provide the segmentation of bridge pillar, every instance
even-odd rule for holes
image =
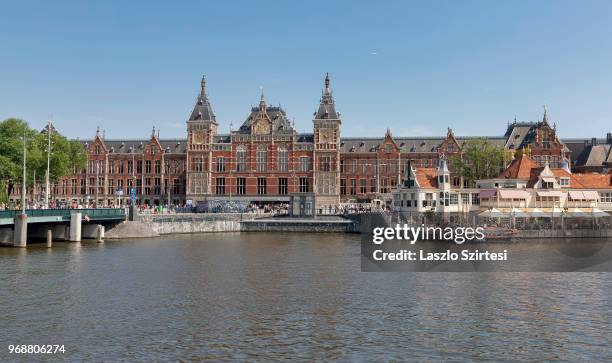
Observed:
[[[20,214],[15,217],[14,225],[13,246],[16,247],[26,247],[27,243],[27,214]]]
[[[70,231],[69,240],[75,242],[80,242],[81,240],[81,231],[82,213],[78,212],[71,212],[70,229]]]
[[[47,235],[46,245],[48,248],[52,247],[52,242],[53,230],[50,228],[48,228],[46,237]]]

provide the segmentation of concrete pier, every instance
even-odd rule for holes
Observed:
[[[13,244],[14,247],[27,247],[27,214],[20,214],[15,217],[14,227]]]
[[[51,248],[52,246],[52,242],[53,230],[50,228],[47,229],[46,244],[47,248]]]
[[[70,229],[70,231],[69,240],[75,242],[80,242],[81,240],[81,229],[82,213],[78,212],[71,212]]]

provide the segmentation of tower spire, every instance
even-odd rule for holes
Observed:
[[[330,80],[329,73],[326,72],[325,83],[325,93],[326,95],[330,95],[331,91],[330,90]]]
[[[260,87],[261,93],[259,107],[260,111],[264,112],[266,108],[266,104],[264,95],[263,86]]]
[[[545,104],[543,107],[544,108],[543,123],[548,124],[547,112],[547,108]]]
[[[206,96],[206,76],[204,75],[202,76],[201,85],[201,96],[204,97]]]

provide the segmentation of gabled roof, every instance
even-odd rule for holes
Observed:
[[[569,173],[567,170],[558,168],[549,168],[555,178],[565,177],[570,179],[569,189],[601,189],[612,188],[612,177],[610,174],[592,173]],[[530,177],[526,187],[531,188],[538,182],[540,174],[545,167],[539,167],[531,169]]]
[[[252,131],[253,122],[259,118],[264,117],[271,122],[271,129],[272,133],[290,134],[294,133],[294,129],[281,106],[268,106],[266,105],[263,93],[262,92],[259,107],[252,107],[250,113],[245,120],[236,133],[246,134],[250,134]]]
[[[537,163],[525,154],[521,154],[518,158],[515,158],[505,170],[501,172],[498,178],[511,179],[530,179],[531,170],[538,167]]]
[[[612,163],[612,144],[603,144],[601,145],[590,145],[583,149],[581,153],[576,157],[574,166],[578,166],[599,167]]]

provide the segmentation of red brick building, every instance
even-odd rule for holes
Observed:
[[[298,134],[282,107],[268,105],[262,92],[258,107],[252,107],[248,116],[240,127],[229,134],[219,134],[217,121],[203,78],[195,105],[186,123],[187,139],[161,139],[154,128],[148,139],[132,140],[108,140],[97,131],[94,138],[85,143],[89,154],[87,167],[53,185],[53,199],[63,202],[114,204],[126,203],[130,189],[134,190],[138,204],[197,204],[204,201],[281,202],[289,202],[292,198],[308,196],[315,198],[317,208],[336,207],[342,200],[391,200],[391,190],[401,183],[412,166],[418,168],[436,168],[442,156],[461,156],[464,143],[473,138],[455,136],[451,128],[444,137],[394,137],[389,129],[382,138],[341,138],[341,115],[336,109],[329,76],[326,75],[321,99],[314,115],[312,133]],[[508,162],[515,150],[525,149],[536,162],[556,167],[563,159],[569,160],[569,149],[556,137],[556,127],[550,127],[546,112],[541,122],[509,124],[506,134],[500,137],[485,137],[492,144],[508,149]],[[454,187],[463,187],[462,178],[451,171],[451,182]],[[18,200],[20,191],[16,189],[12,199]]]

